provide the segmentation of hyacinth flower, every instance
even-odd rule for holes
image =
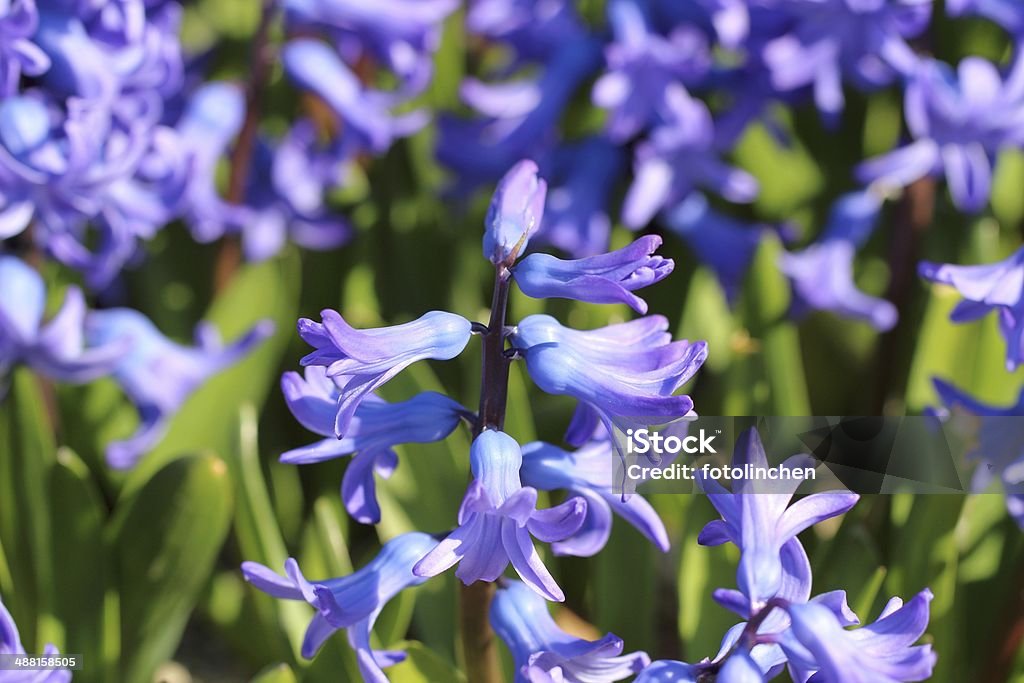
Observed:
[[[609,21],[615,38],[605,49],[607,71],[595,83],[592,97],[595,104],[611,112],[606,132],[615,143],[627,141],[654,121],[664,93],[669,83],[680,82],[689,86],[701,81],[710,68],[711,56],[707,39],[698,29],[679,24],[667,37],[652,31],[649,17],[645,16],[644,4],[633,0],[614,0],[608,4]]]
[[[343,176],[354,145],[344,140],[321,149],[313,122],[303,119],[294,123],[282,139],[272,142],[261,138],[254,149],[254,167],[245,190],[245,205],[233,215],[235,221],[234,230],[241,233],[243,254],[250,261],[261,261],[277,255],[289,241],[307,249],[321,251],[333,249],[347,242],[353,232],[347,220],[329,212],[324,203],[325,193]]]
[[[322,324],[303,317],[298,323],[298,331],[303,340],[316,349],[301,359],[302,366],[325,366],[328,378],[345,377],[340,390],[334,427],[334,434],[340,439],[345,436],[362,401],[408,366],[423,359],[449,360],[459,355],[467,344],[471,335],[471,323],[459,315],[438,311],[428,312],[415,321],[389,327],[366,330],[355,330],[336,311],[322,310]]]
[[[1024,360],[1024,247],[1008,258],[991,264],[971,265],[939,264],[925,261],[920,263],[918,269],[920,275],[929,281],[953,287],[963,299],[953,310],[950,317],[953,322],[960,323],[974,321],[992,312],[996,312],[1000,330],[1007,344],[1006,367],[1012,373]]]
[[[587,30],[574,3],[569,0],[470,0],[466,16],[466,28],[468,32],[508,46],[515,54],[514,67],[525,61],[545,61],[556,51],[568,42],[575,41],[585,36]]]
[[[625,303],[641,314],[646,314],[648,308],[645,301],[632,292],[637,289],[656,283],[668,276],[673,270],[674,262],[653,253],[662,245],[661,237],[654,235],[648,235],[637,240],[627,247],[605,254],[572,260],[563,260],[548,254],[534,253],[519,261],[511,271],[520,291],[533,298],[564,298],[594,303]]]
[[[516,672],[514,680],[518,683],[561,681],[568,683],[589,683],[597,681],[608,683],[625,679],[640,671],[651,661],[645,652],[636,652],[623,655],[624,643],[620,638],[610,633],[594,642],[575,637],[560,629],[548,610],[547,602],[520,581],[505,581],[499,588],[490,608],[490,621],[495,631],[511,651]]]
[[[283,4],[289,26],[298,31],[308,27],[324,28],[339,39],[343,54],[367,53],[385,65],[403,81],[403,89],[410,94],[421,91],[428,83],[432,70],[432,53],[438,48],[442,21],[459,6],[457,0],[387,0],[371,3],[357,3],[346,0],[321,1],[317,0],[286,0]]]
[[[371,152],[378,153],[386,151],[396,139],[410,135],[420,129],[427,121],[427,113],[420,111],[394,115],[393,111],[405,98],[402,94],[367,89],[357,76],[327,44],[314,39],[300,38],[289,42],[282,51],[282,60],[286,73],[301,88],[315,93],[334,113],[343,127],[357,135],[362,145]]]
[[[454,400],[435,392],[423,392],[405,401],[393,404],[371,395],[357,409],[345,437],[337,439],[334,432],[340,394],[337,379],[328,378],[325,367],[311,366],[306,368],[304,377],[294,372],[285,373],[281,381],[282,391],[290,411],[304,427],[327,438],[309,445],[288,451],[281,456],[281,462],[292,464],[309,464],[349,455],[353,457],[345,472],[341,486],[342,498],[347,510],[357,521],[368,524],[380,522],[380,509],[376,499],[374,474],[388,478],[398,463],[394,447],[404,443],[426,443],[445,439],[457,426],[461,420],[472,415]]]
[[[952,16],[976,15],[984,17],[1000,25],[1012,35],[1016,37],[1024,35],[1024,6],[1014,0],[946,0],[946,10]]]
[[[458,192],[467,192],[481,183],[497,179],[523,158],[540,159],[550,152],[557,139],[557,125],[571,99],[580,85],[601,66],[600,44],[595,38],[584,35],[576,40],[566,38],[544,63],[539,75],[496,84],[469,78],[460,85],[460,94],[464,102],[481,116],[471,119],[441,117],[438,122],[439,138],[436,157],[459,175]]]
[[[871,681],[875,683],[899,683],[925,680],[931,677],[937,658],[930,645],[914,645],[927,628],[932,592],[926,589],[905,604],[898,598],[892,598],[886,605],[877,621],[858,629],[846,630],[833,611],[820,604],[810,603],[789,605],[787,610],[791,623],[787,636],[781,639],[781,646],[786,653],[795,680],[806,680],[813,675],[813,680],[834,681]]]
[[[653,6],[653,12],[662,22],[674,25],[681,24],[695,25],[724,47],[734,50],[744,47],[747,43],[751,29],[751,11],[762,7],[747,0],[691,0],[687,2],[677,2],[673,0],[653,0],[648,3]]]
[[[971,487],[975,491],[984,491],[994,479],[1000,481],[1006,493],[1007,508],[1013,518],[1024,530],[1024,431],[1019,420],[1024,414],[1024,389],[1020,394],[1016,402],[1008,406],[997,406],[982,402],[943,380],[933,378],[933,383],[943,407],[942,418],[948,413],[965,413],[981,418],[976,433],[977,443],[968,456],[980,463],[974,474]]]
[[[548,315],[532,315],[520,322],[510,336],[513,347],[524,357],[531,378],[544,392],[572,396],[591,408],[611,434],[616,424],[642,424],[647,418],[659,418],[662,423],[685,416],[694,407],[690,397],[673,393],[693,377],[706,358],[707,346],[705,342],[672,341],[668,330],[668,320],[661,316],[650,316],[589,331],[580,331],[565,327]]]
[[[884,2],[856,0],[790,0],[784,6],[795,22],[785,34],[769,41],[764,48],[764,59],[771,72],[773,85],[783,92],[809,87],[813,90],[815,103],[826,120],[832,120],[842,111],[844,104],[842,85],[845,77],[860,89],[874,89],[890,84],[898,75],[907,76],[916,68],[917,58],[906,40],[920,35],[927,29],[931,14],[931,0],[899,0]]]
[[[404,652],[373,650],[370,644],[370,635],[374,623],[384,606],[404,589],[421,584],[426,580],[412,573],[412,566],[436,545],[437,541],[429,535],[411,531],[385,543],[375,558],[349,576],[310,582],[303,576],[297,562],[290,558],[286,561],[284,577],[256,562],[245,562],[242,566],[244,577],[258,589],[275,598],[305,601],[318,610],[307,629],[301,650],[302,657],[312,658],[328,638],[339,629],[346,629],[350,645],[355,650],[360,671],[365,681],[376,683],[388,683],[382,669],[405,660]]]
[[[186,190],[185,218],[195,239],[201,242],[211,242],[223,236],[230,223],[240,220],[234,216],[240,210],[220,197],[217,187],[217,166],[242,127],[245,114],[244,94],[240,86],[224,82],[204,84],[192,94],[185,110],[175,127],[183,144],[187,146],[190,157],[191,169]]]
[[[610,536],[613,512],[633,526],[663,552],[669,551],[669,539],[663,523],[651,505],[641,495],[633,495],[624,499],[614,488],[612,463],[613,451],[611,440],[606,436],[600,439],[595,439],[574,451],[567,451],[556,446],[541,442],[528,443],[522,448],[523,462],[520,472],[523,484],[541,490],[566,490],[570,496],[580,496],[587,501],[586,518],[579,530],[564,540],[551,543],[553,554],[586,557],[593,556],[605,547]]]
[[[21,671],[7,670],[0,670],[0,683],[67,683],[72,680],[72,672],[66,669],[55,669],[51,670],[25,670]],[[20,635],[16,625],[11,615],[0,600],[0,655],[25,655],[26,652],[20,640]],[[59,650],[52,644],[47,644],[41,653],[42,657],[54,657],[59,656]]]
[[[211,325],[201,324],[196,329],[196,347],[184,346],[165,337],[145,315],[132,309],[121,308],[90,312],[86,318],[84,334],[88,345],[97,346],[118,342],[126,346],[125,351],[119,356],[111,374],[138,411],[140,426],[131,437],[108,444],[106,451],[108,463],[118,469],[130,468],[143,456],[156,446],[166,431],[170,420],[192,393],[212,375],[238,361],[273,332],[273,323],[265,320],[257,324],[247,333],[226,347],[222,345],[219,335]]]
[[[474,479],[467,491],[459,511],[458,526],[412,568],[417,576],[428,577],[437,575],[458,563],[456,575],[466,586],[477,581],[496,581],[510,563],[526,585],[549,600],[564,601],[564,594],[544,565],[530,537],[549,543],[564,540],[580,529],[586,515],[587,503],[583,498],[576,497],[550,509],[536,510],[537,490],[521,484],[520,474],[523,458],[520,446],[507,434],[494,430],[485,430],[472,442],[470,461]]]
[[[547,166],[553,182],[548,189],[543,221],[535,240],[555,247],[575,258],[596,255],[607,251],[611,232],[611,220],[607,211],[607,200],[626,167],[624,151],[604,138],[594,137],[575,144],[560,145],[549,158]]]
[[[867,322],[880,331],[886,331],[894,327],[898,319],[898,311],[892,303],[882,298],[868,295],[858,289],[854,280],[853,265],[857,250],[867,239],[875,228],[881,207],[881,199],[870,190],[850,193],[840,197],[830,209],[827,225],[820,238],[804,249],[796,252],[784,252],[780,257],[779,268],[791,281],[793,294],[792,313],[799,317],[813,310],[829,311],[846,318]]]
[[[622,217],[627,227],[634,229],[642,228],[661,210],[679,203],[699,188],[711,190],[731,201],[743,203],[752,201],[758,193],[758,182],[747,172],[729,166],[720,159],[715,144],[714,124],[707,106],[693,97],[679,83],[672,83],[666,89],[659,113],[660,121],[637,147],[634,160],[634,179],[625,198]]]
[[[0,6],[0,97],[10,96],[16,92],[22,74],[29,76],[39,76],[50,67],[49,57],[31,40],[38,27],[39,17],[34,0],[8,0]]]
[[[785,479],[769,481],[738,479],[730,493],[715,480],[704,477],[698,472],[699,481],[723,519],[707,523],[697,539],[701,545],[718,545],[730,541],[741,549],[737,578],[738,588],[748,600],[753,612],[775,597],[783,586],[786,574],[782,559],[783,547],[796,539],[797,534],[815,524],[848,511],[859,500],[856,494],[844,491],[811,494],[789,505],[801,480]],[[750,429],[742,434],[736,443],[731,466],[742,468],[746,465],[762,469],[768,467],[767,457],[756,429]],[[781,463],[784,468],[806,467],[811,459],[798,454]]]
[[[16,257],[0,254],[0,319],[0,385],[9,370],[19,362],[52,379],[80,384],[109,374],[127,349],[125,342],[113,339],[95,344],[87,344],[84,338],[83,327],[86,315],[86,304],[81,289],[69,287],[60,310],[47,322],[43,322],[46,299],[46,288],[42,277],[31,267]]]
[[[512,167],[498,185],[485,220],[486,228],[482,244],[484,255],[495,265],[510,266],[525,249],[531,236],[539,229],[544,210],[547,185],[538,175],[538,169],[534,161],[524,160]]]
[[[110,111],[101,105],[81,100],[68,100],[65,118],[57,114],[55,104],[39,93],[9,97],[0,102],[0,226],[0,233],[7,238],[22,231],[32,219],[36,221],[35,240],[59,261],[84,272],[90,285],[104,287],[136,253],[138,240],[150,238],[173,217],[185,187],[187,163],[173,131],[165,127],[124,129],[113,120]]]
[[[1018,53],[1009,73],[1004,77],[993,63],[979,57],[968,57],[959,62],[955,75],[949,65],[933,60],[926,60],[916,69],[905,90],[905,117],[913,141],[889,153],[862,163],[856,172],[862,182],[877,182],[886,186],[902,188],[926,176],[945,176],[954,205],[964,212],[977,212],[985,206],[990,194],[995,155],[1002,149],[1021,144],[1021,122],[1024,118],[1024,59]]]
[[[747,225],[718,212],[710,207],[707,197],[702,193],[694,192],[682,202],[662,214],[662,221],[673,233],[682,237],[702,262],[711,268],[722,286],[729,301],[734,302],[762,239],[764,229],[758,226]]]

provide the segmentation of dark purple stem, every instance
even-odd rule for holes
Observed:
[[[489,323],[474,329],[482,336],[482,368],[479,411],[473,430],[474,438],[486,429],[503,429],[507,403],[509,367],[511,360],[505,353],[505,342],[508,331],[505,326],[505,321],[511,278],[507,267],[499,265],[496,271]],[[468,680],[477,683],[501,683],[503,679],[495,635],[489,621],[489,610],[497,585],[490,582],[476,582],[468,586],[461,586],[460,601],[460,618],[462,646]]]

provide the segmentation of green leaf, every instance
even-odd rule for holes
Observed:
[[[58,597],[54,610],[64,629],[61,651],[82,654],[90,663],[103,661],[103,632],[105,615],[105,590],[110,580],[108,573],[108,556],[103,531],[106,520],[106,507],[86,465],[69,449],[61,449],[57,455],[57,465],[51,470],[48,499],[54,520],[60,520],[61,532],[53,535],[54,583]],[[102,681],[105,668],[90,666],[76,673],[75,681]]]
[[[136,491],[157,470],[171,460],[184,454],[210,450],[217,453],[227,453],[234,443],[237,415],[244,402],[261,406],[272,387],[277,387],[280,358],[294,334],[301,269],[299,258],[294,250],[289,250],[281,257],[261,263],[244,266],[210,308],[206,320],[214,324],[226,340],[232,340],[245,333],[261,320],[270,318],[275,324],[275,333],[238,362],[205,382],[189,399],[173,419],[167,435],[155,449],[135,467],[125,484],[126,492]]]
[[[56,450],[52,423],[48,414],[47,399],[42,381],[25,368],[15,370],[9,395],[0,405],[0,542],[5,548],[14,589],[6,603],[20,629],[22,642],[40,652],[46,643],[60,639],[61,629],[53,617],[54,594],[51,522],[47,491],[49,473],[55,462]]]
[[[457,669],[446,659],[429,649],[420,642],[411,641],[401,644],[398,649],[404,650],[407,658],[402,662],[388,669],[387,674],[391,683],[433,683],[441,681],[453,683],[460,683],[466,680],[465,675]]]
[[[135,495],[119,504],[108,529],[118,573],[121,601],[121,681],[148,681],[156,668],[174,653],[191,612],[210,574],[227,534],[232,508],[231,484],[225,463],[212,455],[195,455],[176,460],[157,472]]]
[[[282,663],[270,667],[257,674],[251,681],[251,683],[297,683],[298,680],[294,672],[289,665]]]

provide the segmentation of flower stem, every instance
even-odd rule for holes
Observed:
[[[507,268],[499,265],[495,277],[490,317],[486,330],[481,331],[483,352],[480,399],[478,418],[473,430],[474,438],[486,429],[502,429],[506,410],[510,359],[505,356],[505,318],[510,286],[510,274]],[[503,680],[495,635],[489,621],[490,605],[497,586],[490,582],[476,582],[468,586],[460,586],[460,617],[462,648],[468,680],[474,683],[501,683]]]
[[[252,50],[250,62],[250,77],[246,89],[246,113],[237,139],[229,160],[229,175],[226,199],[233,204],[240,204],[244,201],[245,189],[248,182],[261,118],[264,93],[274,59],[270,39],[270,28],[276,14],[277,4],[275,0],[263,0],[260,22],[252,42]],[[228,235],[223,239],[214,268],[214,286],[216,291],[220,291],[226,287],[241,264],[241,243],[236,235]]]

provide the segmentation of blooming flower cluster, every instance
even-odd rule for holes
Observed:
[[[744,620],[727,631],[718,654],[695,664],[666,660],[655,661],[635,679],[643,683],[674,681],[695,683],[706,680],[754,682],[770,681],[787,669],[793,681],[876,681],[889,683],[929,679],[937,658],[930,645],[915,645],[927,627],[932,593],[926,588],[905,603],[895,596],[888,602],[875,622],[851,630],[860,621],[848,605],[845,591],[834,591],[812,596],[812,571],[798,534],[812,525],[848,511],[857,501],[857,495],[841,491],[813,494],[792,502],[795,484],[791,481],[736,480],[732,492],[710,479],[701,482],[722,519],[707,523],[697,540],[704,545],[734,544],[741,550],[737,576],[738,589],[717,589],[713,598]],[[738,438],[733,457],[733,466],[767,467],[767,458],[758,433],[752,428]],[[782,467],[799,467],[806,456],[793,456]]]
[[[337,247],[349,237],[349,225],[326,206],[326,193],[346,182],[347,172],[359,154],[381,154],[399,137],[415,132],[426,120],[425,112],[393,113],[428,85],[442,20],[455,8],[456,0],[391,0],[368,6],[347,1],[282,3],[287,34],[298,36],[280,48],[285,71],[296,86],[317,96],[335,117],[329,142],[310,117],[301,118],[281,137],[271,137],[260,129],[258,101],[269,67],[261,62],[253,66],[264,82],[252,82],[248,90],[227,82],[198,83],[200,60],[188,60],[179,41],[182,7],[178,2],[110,2],[13,0],[0,4],[0,240],[26,232],[51,257],[84,273],[91,287],[105,288],[125,266],[141,257],[139,246],[176,218],[186,221],[197,240],[210,241],[227,234],[240,234],[245,255],[254,261],[275,255],[289,239],[312,250]],[[397,76],[401,84],[394,92],[374,88],[378,75],[359,66],[377,65]],[[227,154],[238,155],[230,186],[225,193],[217,181],[217,167]],[[278,4],[269,5],[262,22],[269,24],[278,14]],[[257,63],[266,59],[267,44],[255,47]]]
[[[306,600],[318,610],[308,632],[303,653],[310,657],[332,630],[347,627],[366,680],[385,680],[380,669],[398,660],[390,654],[370,651],[366,635],[376,613],[397,592],[458,565],[455,574],[465,584],[500,581],[502,586],[490,612],[494,628],[511,648],[523,680],[614,680],[637,672],[650,661],[645,654],[622,655],[623,642],[611,634],[596,642],[581,641],[560,631],[547,612],[545,600],[562,601],[565,595],[543,560],[534,541],[549,544],[556,555],[591,556],[607,543],[615,511],[665,552],[668,548],[667,532],[652,507],[639,496],[624,497],[613,492],[611,434],[616,425],[635,416],[656,415],[670,421],[690,412],[692,399],[674,393],[695,374],[706,356],[706,344],[671,340],[664,317],[651,316],[595,330],[576,331],[545,315],[529,316],[515,325],[505,325],[505,304],[513,281],[529,296],[566,298],[603,303],[624,302],[643,313],[647,305],[633,292],[667,277],[674,264],[654,254],[661,240],[648,236],[619,251],[569,261],[538,253],[520,256],[543,221],[546,186],[533,162],[521,160],[501,180],[487,219],[482,251],[495,267],[495,303],[489,324],[473,323],[454,313],[432,311],[409,323],[368,330],[354,330],[336,311],[324,310],[320,322],[301,319],[298,333],[314,349],[302,359],[306,377],[287,372],[281,382],[290,410],[303,425],[327,439],[283,454],[283,462],[308,463],[351,455],[341,488],[345,506],[358,522],[378,522],[382,513],[375,499],[374,473],[387,477],[397,464],[394,445],[442,440],[465,420],[475,433],[468,459],[472,476],[453,529],[432,537],[415,531],[389,541],[374,561],[350,577],[308,583],[291,559],[285,568],[287,580],[258,565],[244,564],[245,577],[259,589],[278,597]],[[520,357],[541,390],[576,397],[581,407],[570,433],[587,444],[574,453],[540,441],[522,446],[502,428],[508,365]],[[374,392],[411,364],[424,359],[449,360],[461,354],[475,333],[483,339],[484,363],[480,410],[474,413],[446,396],[427,391],[395,404],[384,401]],[[538,508],[539,491],[568,491],[564,503]],[[510,564],[522,582],[501,578]],[[378,587],[367,593],[364,584]]]

